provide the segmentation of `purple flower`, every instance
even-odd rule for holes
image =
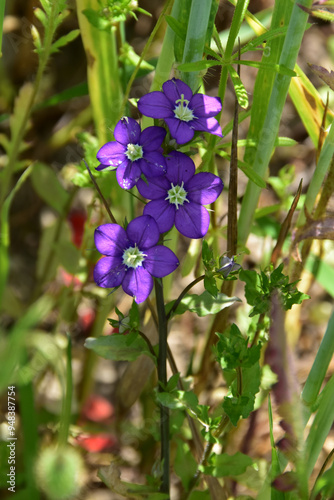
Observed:
[[[129,295],[134,297],[137,303],[144,302],[151,292],[153,287],[153,277],[161,278],[173,272],[180,263],[174,253],[168,248],[158,244],[160,236],[157,224],[153,218],[148,215],[144,215],[132,220],[128,225],[126,230],[118,224],[105,224],[98,227],[95,231],[95,243],[98,251],[105,256],[98,261],[94,270],[94,279],[98,286],[106,288],[112,288],[122,285],[123,290]]]
[[[149,127],[142,131],[139,125],[133,118],[123,117],[116,125],[114,131],[114,136],[116,140],[105,144],[97,153],[97,158],[101,164],[95,169],[102,170],[111,166],[117,168],[116,173],[117,180],[120,186],[124,189],[130,189],[136,184],[142,173],[146,176],[151,176],[153,177],[163,175],[166,169],[165,160],[162,154],[161,145],[166,135],[164,128],[155,126]]]
[[[222,132],[218,122],[214,117],[221,111],[222,107],[220,98],[207,96],[202,94],[193,94],[189,86],[180,80],[175,78],[165,82],[162,87],[164,92],[156,91],[147,94],[140,98],[138,102],[138,108],[142,114],[153,118],[164,119],[168,126],[172,137],[180,144],[185,144],[193,138],[195,130],[208,132],[222,137]]]
[[[144,208],[144,214],[153,216],[156,221],[160,232],[162,233],[170,230],[174,224],[180,233],[190,238],[200,238],[205,235],[209,227],[210,217],[206,208],[202,206],[214,202],[220,194],[223,188],[223,182],[219,177],[211,173],[203,172],[195,174],[195,165],[189,157],[182,153],[174,151],[166,158],[167,170],[165,177],[147,178],[148,185],[141,178],[138,182],[137,187],[141,195],[151,200]]]

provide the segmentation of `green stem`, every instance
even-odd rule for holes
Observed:
[[[67,444],[69,431],[71,420],[72,397],[73,391],[72,363],[72,347],[71,338],[69,334],[67,334],[68,343],[67,348],[66,357],[67,361],[66,366],[66,378],[62,408],[60,423],[59,436],[59,446],[65,447]]]
[[[120,119],[123,114],[128,100],[132,85],[135,79],[140,68],[140,66],[145,57],[147,52],[150,47],[163,20],[166,13],[170,7],[170,5],[173,0],[168,0],[165,5],[153,30],[150,35],[148,40],[146,43],[139,60],[131,76],[127,86],[121,107],[120,112]]]
[[[165,309],[162,280],[155,279],[155,285],[156,299],[158,320],[159,340],[158,371],[159,391],[164,392],[167,382],[167,321]],[[169,467],[170,457],[169,428],[169,409],[161,404],[160,406],[160,420],[161,446],[162,478],[162,483],[160,489],[161,493],[169,493],[170,483]]]
[[[3,29],[3,25],[5,10],[5,0],[2,0],[0,3],[0,59],[2,56],[2,41]]]
[[[26,495],[30,498],[39,499],[40,497],[35,481],[34,465],[36,460],[38,449],[38,429],[37,418],[34,401],[34,389],[32,383],[28,382],[27,384],[22,384],[19,389],[21,425],[23,434],[23,457],[25,469],[26,481]]]
[[[213,447],[215,443],[213,442],[207,442],[201,459],[198,467],[195,474],[191,480],[189,486],[188,491],[186,495],[182,500],[186,500],[189,496],[192,490],[196,485],[201,473],[200,467],[207,465],[210,456],[212,452]],[[215,438],[219,438],[222,434],[226,428],[230,420],[227,415],[223,415],[218,427],[213,434]]]
[[[29,118],[31,114],[34,103],[50,53],[53,38],[57,27],[55,22],[56,20],[58,9],[58,1],[54,1],[51,5],[50,23],[45,32],[44,46],[39,58],[39,64],[34,85],[27,104],[25,107],[23,116],[20,121],[20,125],[17,130],[12,130],[12,137],[10,149],[8,153],[8,163],[3,173],[0,197],[0,206],[2,206],[8,190],[20,150],[20,146],[26,132]]]

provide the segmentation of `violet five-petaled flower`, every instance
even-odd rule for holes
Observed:
[[[195,173],[195,166],[191,158],[181,152],[173,151],[166,159],[167,171],[164,176],[153,178],[147,177],[148,184],[141,179],[137,182],[137,187],[141,195],[151,201],[145,205],[144,214],[153,216],[156,221],[160,232],[163,233],[171,229],[174,224],[180,233],[190,238],[202,238],[208,230],[210,221],[209,213],[203,205],[211,204],[217,199],[223,188],[223,181],[216,175],[206,172]]]
[[[149,127],[142,131],[139,124],[133,118],[127,117],[123,117],[116,125],[114,131],[114,136],[115,140],[107,143],[101,147],[97,154],[97,158],[101,163],[95,170],[102,170],[108,167],[116,167],[116,177],[119,184],[123,189],[130,189],[135,186],[142,173],[146,176],[156,176],[163,175],[166,169],[164,157],[162,153],[161,145],[166,135],[164,128],[156,126]]]
[[[151,292],[153,287],[153,277],[161,278],[173,272],[179,264],[177,257],[170,249],[162,245],[158,245],[160,234],[156,221],[150,215],[142,215],[132,220],[125,229],[117,224],[105,224],[98,227],[95,231],[95,244],[98,251],[104,255],[97,263],[94,270],[94,279],[98,286],[106,288],[113,288],[122,285],[123,290],[135,299],[137,303],[144,302]]]
[[[192,91],[189,86],[180,80],[174,78],[165,82],[162,86],[163,91],[154,91],[145,95],[138,100],[138,108],[141,113],[146,116],[158,119],[164,119],[169,128],[171,136],[176,140],[178,144],[184,144],[193,139],[194,131],[204,131],[222,137],[222,133],[221,128],[218,122],[214,117],[221,111],[222,107],[220,98],[197,93],[193,95]]]

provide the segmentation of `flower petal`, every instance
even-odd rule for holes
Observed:
[[[175,254],[168,248],[162,245],[158,245],[147,250],[147,257],[143,263],[143,267],[154,277],[161,278],[166,276],[174,271],[179,265],[179,261]]]
[[[175,185],[181,185],[182,181],[185,183],[191,179],[195,173],[195,165],[191,158],[183,153],[176,151],[172,151],[166,159],[167,169],[167,173],[166,175],[168,180]],[[171,187],[169,185],[168,189]]]
[[[140,139],[139,144],[143,147],[144,153],[148,151],[155,151],[159,149],[166,135],[166,130],[162,127],[154,126],[150,126],[152,127],[148,127],[142,131]]]
[[[198,204],[192,202],[188,203],[184,203],[176,212],[175,221],[175,225],[178,231],[185,236],[192,238],[200,238],[204,236],[207,232],[209,227],[210,219],[209,213],[205,208]]]
[[[126,232],[123,227],[117,224],[106,224],[96,227],[94,237],[96,247],[99,252],[104,255],[121,257],[125,248],[128,244]]]
[[[150,294],[152,290],[153,286],[153,279],[149,272],[140,266],[135,269],[132,268],[128,269],[125,277],[122,284],[123,290],[129,295],[135,298],[136,303],[140,303],[146,300]]]
[[[166,96],[162,92],[158,91],[154,91],[147,94],[140,98],[137,105],[140,112],[144,115],[150,117],[159,119],[169,117],[174,115],[173,108],[170,103]]]
[[[126,189],[130,189],[135,186],[141,174],[141,170],[137,161],[133,162],[127,160],[117,168],[116,173],[116,177],[119,184],[121,188]]]
[[[146,177],[156,177],[164,175],[166,171],[166,162],[164,157],[161,153],[154,151],[145,153],[144,158],[138,160],[141,170]]]
[[[190,122],[185,122],[173,117],[171,118],[165,118],[165,121],[169,128],[171,136],[176,140],[178,144],[184,144],[188,142],[192,139],[194,135],[194,131],[192,125],[195,120],[193,120]]]
[[[173,205],[163,199],[151,201],[145,206],[144,211],[143,210],[144,215],[148,215],[152,216],[155,220],[158,226],[159,232],[162,233],[166,232],[170,230],[174,224],[175,216],[175,205]]]
[[[173,111],[176,105],[175,102],[181,98],[183,94],[184,98],[190,102],[193,96],[191,88],[185,83],[179,79],[173,79],[166,81],[162,86],[164,93],[167,97],[173,104]]]
[[[221,179],[217,176],[211,173],[205,172],[200,172],[192,177],[185,187],[189,201],[192,201],[202,205],[213,203],[217,199],[221,193],[224,185]]]
[[[156,245],[158,243],[160,235],[158,227],[156,221],[151,216],[147,215],[142,215],[132,220],[128,225],[126,231],[127,235],[129,239],[132,243],[136,243],[140,250],[144,250],[151,247]]]
[[[141,129],[138,123],[133,118],[129,117],[123,117],[116,125],[114,131],[114,136],[116,141],[126,146],[130,143],[132,144],[136,144],[140,141]]]
[[[118,286],[122,283],[126,273],[126,269],[120,258],[110,257],[102,257],[97,263],[94,269],[94,279],[97,285],[104,288],[113,288]]]
[[[190,106],[193,110],[194,114],[197,118],[206,117],[212,117],[217,115],[221,111],[222,107],[221,99],[218,97],[213,97],[201,94],[195,94],[191,100]]]
[[[170,183],[165,175],[164,176],[156,177],[148,179],[148,184],[140,178],[137,184],[137,188],[140,194],[144,197],[150,200],[155,200],[160,198],[164,199],[167,195],[167,192],[170,187]]]
[[[122,163],[126,159],[124,146],[114,141],[113,142],[109,142],[104,145],[100,149],[97,154],[97,158],[103,166],[112,166],[116,167]],[[98,167],[99,170],[103,170],[102,169]]]
[[[223,136],[220,125],[216,119],[212,117],[211,118],[207,118],[203,117],[192,121],[191,123],[194,130],[202,131],[211,133],[218,136],[223,137]]]

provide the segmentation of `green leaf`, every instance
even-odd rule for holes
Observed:
[[[110,30],[111,24],[108,20],[102,17],[101,16],[98,11],[93,10],[95,9],[87,8],[89,9],[84,9],[82,12],[93,26],[99,30],[102,31]]]
[[[68,272],[73,275],[77,273],[79,268],[79,262],[81,254],[79,249],[74,246],[70,241],[59,241],[54,245],[55,252],[58,258],[60,263],[64,268]]]
[[[202,244],[202,260],[204,265],[206,269],[212,270],[215,264],[215,260],[213,255],[213,251],[209,246],[207,241],[203,239]]]
[[[238,168],[254,183],[258,186],[262,188],[266,188],[267,185],[265,180],[249,165],[247,163],[240,161],[238,161]]]
[[[88,86],[86,81],[81,83],[73,86],[63,91],[48,98],[34,106],[34,110],[44,109],[51,106],[54,106],[60,103],[65,102],[74,98],[88,95]],[[88,133],[85,134],[89,135]],[[81,133],[84,134],[86,133]]]
[[[131,483],[120,480],[121,474],[117,464],[111,462],[110,465],[100,468],[98,472],[98,476],[107,486],[110,490],[125,498],[137,500],[142,500],[146,499],[151,500],[169,500],[169,494],[156,492],[157,488],[153,486]]]
[[[229,66],[229,71],[230,75],[235,91],[239,105],[244,109],[247,109],[249,104],[247,91],[242,83],[240,78],[238,74],[232,66]]]
[[[169,15],[167,15],[166,14],[165,19],[167,23],[177,36],[179,36],[184,42],[186,38],[186,32],[185,32],[181,23],[181,22]]]
[[[286,76],[293,77],[297,76],[295,72],[295,71],[292,70],[283,65],[278,64],[261,62],[255,61],[240,60],[236,60],[232,62],[235,64],[240,64],[253,67],[256,68],[266,69],[271,70]]]
[[[246,471],[247,467],[251,466],[253,462],[252,458],[240,452],[235,453],[237,454],[231,455],[224,453],[218,455],[214,455],[211,460],[212,465],[208,466],[201,467],[201,469],[205,474],[209,474],[215,477],[231,477],[236,476],[242,474]]]
[[[241,54],[246,53],[246,52],[256,50],[261,44],[265,43],[267,44],[269,40],[285,35],[287,31],[287,27],[281,27],[279,28],[271,29],[262,34],[248,42],[248,43],[241,48]],[[265,48],[262,49],[265,50]]]
[[[58,213],[62,213],[69,200],[69,193],[67,193],[59,181],[54,171],[48,166],[42,163],[36,163],[33,167],[31,176],[33,187],[42,200],[46,202],[50,206],[55,209]]]
[[[170,379],[168,380],[166,390],[168,392],[172,392],[177,386],[178,382],[180,378],[180,373],[174,373],[176,374],[172,375]]]
[[[49,17],[51,14],[51,1],[49,0],[40,0],[40,2],[43,8],[48,15]]]
[[[143,338],[139,336],[140,335],[135,332],[124,335],[115,333],[111,335],[95,338],[86,338],[85,347],[94,351],[98,355],[106,359],[117,361],[133,361],[143,354],[145,354],[155,361],[156,359],[149,350],[147,345]]]
[[[13,113],[10,118],[10,127],[12,138],[11,144],[15,143],[14,139],[26,121],[26,114],[30,105],[33,96],[34,88],[31,83],[27,83],[22,86],[16,99],[15,100],[14,109]],[[26,125],[26,132],[30,127],[29,121]]]
[[[204,279],[204,286],[207,291],[215,298],[217,298],[219,291],[216,282],[215,277],[212,275],[206,275]]]
[[[214,348],[218,361],[223,369],[233,370],[237,367],[243,367],[245,368],[250,367],[256,363],[260,358],[261,344],[255,345],[251,347],[248,347],[248,339],[243,337],[238,327],[234,324],[230,327],[230,331],[224,332],[224,334],[217,333],[219,340],[215,348]]]
[[[66,45],[72,41],[79,36],[80,32],[80,30],[78,29],[74,29],[76,30],[73,30],[67,34],[61,37],[52,44],[50,53],[54,53],[58,52],[59,48],[60,48]]]
[[[201,491],[194,490],[196,491],[192,491],[189,497],[189,500],[209,500],[212,498],[209,490]]]
[[[38,8],[37,7],[34,11],[34,14],[36,17],[41,23],[45,28],[48,24],[48,18],[44,11],[42,9]]]
[[[252,270],[241,270],[239,274],[240,280],[246,282],[245,289],[245,294],[247,303],[254,306],[259,297],[260,291],[260,276],[256,271]]]
[[[140,319],[139,308],[136,302],[133,299],[133,302],[129,312],[130,326],[132,330],[138,330],[140,325]]]
[[[191,294],[185,296],[177,308],[174,314],[182,314],[187,311],[195,312],[199,317],[202,317],[211,314],[216,314],[225,308],[230,306],[236,302],[242,302],[238,297],[228,297],[227,295],[220,293],[217,294],[217,297],[213,297],[208,291],[204,291],[201,295]],[[168,313],[173,305],[175,301],[172,301],[166,305],[166,313]]]
[[[201,405],[198,403],[198,399],[194,392],[190,391],[184,391],[178,390],[171,393],[165,392],[158,392],[156,395],[157,401],[161,404],[171,409],[179,409],[184,408],[189,414],[193,418],[197,419],[202,425],[206,425],[209,421],[208,412],[209,407],[205,405]]]
[[[214,67],[212,66],[222,65],[222,62],[219,60],[211,61],[213,60],[199,60],[201,61],[187,63],[183,63],[177,66],[178,71],[189,72],[193,72],[202,71],[209,68]]]
[[[33,41],[34,44],[36,49],[35,52],[39,54],[41,52],[42,48],[42,43],[40,35],[38,31],[34,25],[32,25],[31,28],[31,33]]]
[[[183,487],[187,490],[192,479],[196,472],[197,468],[197,463],[194,458],[189,448],[188,444],[182,441],[177,440],[177,450],[175,459],[174,464],[175,473],[179,476],[182,482]]]
[[[243,394],[243,395],[235,397],[226,396],[222,405],[223,409],[230,419],[233,425],[237,426],[240,417],[247,418],[253,409],[254,407],[255,396],[251,394]]]

